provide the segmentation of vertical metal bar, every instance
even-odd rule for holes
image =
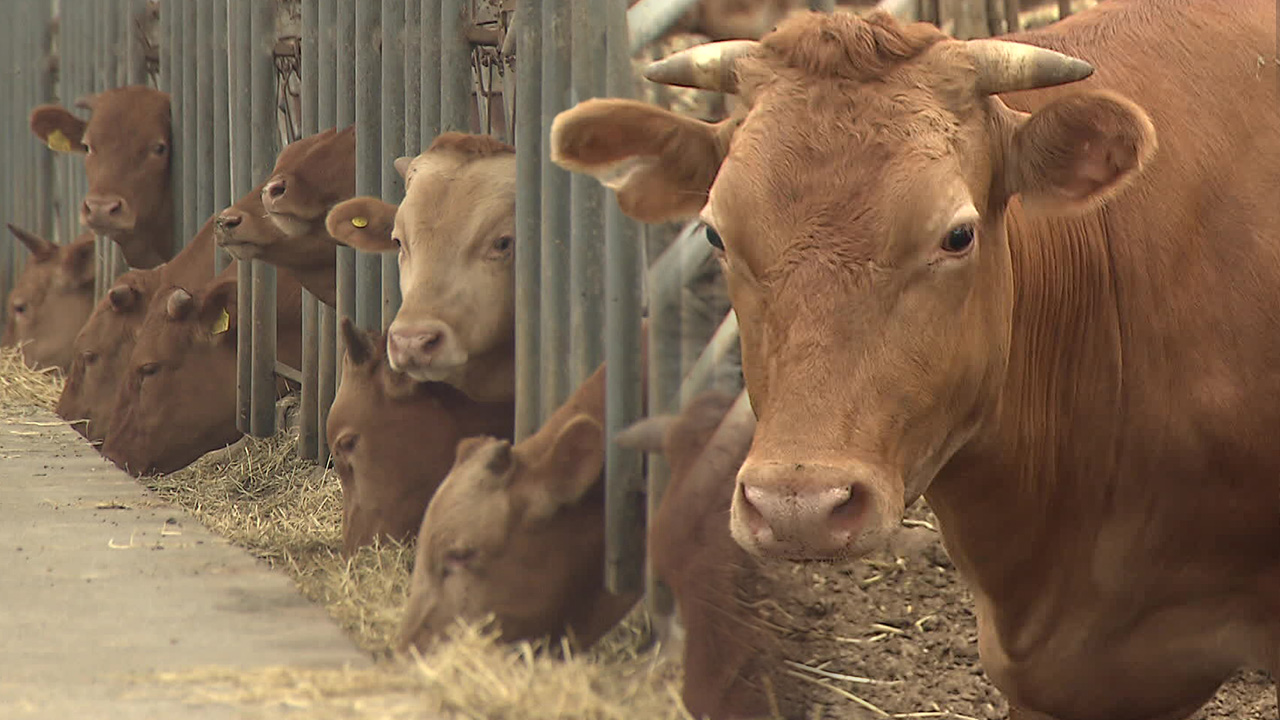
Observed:
[[[585,380],[603,360],[603,338],[599,329],[603,327],[603,229],[604,189],[593,177],[575,172],[570,179],[570,203],[572,218],[570,241],[570,343],[572,347],[571,382],[575,387]],[[572,65],[573,102],[578,103],[603,94],[606,51],[604,40],[604,19],[594,12],[595,0],[573,0]]]
[[[640,273],[642,255],[637,225],[623,215],[616,202],[606,203],[605,218],[605,358],[608,369],[606,387],[606,480],[606,588],[616,594],[643,588],[644,562],[644,499],[637,482],[641,474],[641,455],[636,450],[621,447],[612,441],[616,434],[638,420],[642,413],[642,393],[640,325],[641,296]],[[621,3],[601,0],[599,11],[607,18],[606,91],[610,97],[630,97],[633,93],[634,81],[627,42],[628,32],[625,10]]]
[[[440,69],[441,87],[440,114],[440,128],[442,132],[449,131],[469,132],[471,128],[471,47],[464,32],[471,26],[471,3],[454,0],[444,0],[441,4],[440,40],[441,44]]]
[[[214,5],[210,0],[206,0],[195,5],[196,65],[194,85],[196,111],[191,123],[195,125],[196,140],[194,165],[196,201],[193,213],[194,221],[187,238],[188,243],[208,217],[223,207],[215,207],[214,192],[214,124],[212,116],[215,112],[213,102],[214,80],[213,68],[214,62]]]
[[[34,30],[38,31],[37,84],[35,103],[40,104],[51,102],[53,98],[52,75],[49,62],[52,51],[52,38],[50,5],[43,0],[33,0],[34,16],[38,24]],[[36,176],[39,195],[40,231],[43,237],[54,238],[54,181],[53,154],[40,148],[29,140],[26,144],[36,152]],[[24,137],[25,131],[21,124],[15,129],[14,137]],[[25,111],[29,112],[31,108],[27,107]]]
[[[405,52],[406,30],[401,20],[406,14],[406,0],[381,0],[382,37],[381,78],[381,195],[386,202],[399,204],[404,194],[404,181],[393,165],[394,159],[406,153],[405,133],[406,119]],[[384,253],[379,256],[381,301],[380,314],[380,328],[387,329],[400,306],[399,270],[396,254]]]
[[[380,196],[382,174],[380,168],[382,157],[380,105],[381,65],[377,43],[380,31],[381,4],[372,0],[356,4],[356,18],[355,72],[360,81],[356,86],[355,96],[357,125],[356,186],[357,195]],[[356,266],[356,322],[359,327],[371,330],[379,329],[381,322],[381,257],[376,254],[358,252]]]
[[[542,416],[539,391],[540,367],[540,307],[541,211],[540,198],[542,117],[540,96],[541,52],[540,14],[536,3],[519,3],[517,7],[515,24],[517,32],[515,135],[517,154],[516,241],[515,259],[516,367],[515,438],[517,442],[537,431]]]
[[[124,20],[125,37],[122,52],[122,60],[124,67],[125,83],[131,85],[142,85],[147,83],[147,74],[145,51],[141,29],[145,26],[145,15],[147,11],[147,0],[126,0],[127,11]],[[224,4],[226,0],[214,0]]]
[[[174,244],[175,253],[183,248],[186,240],[184,214],[188,199],[185,194],[186,143],[182,133],[185,116],[185,96],[184,55],[187,50],[183,35],[184,10],[189,0],[166,0],[161,8],[167,30],[161,56],[167,58],[168,76],[164,89],[170,94],[171,116],[173,137],[170,154],[171,162],[171,183],[175,214],[174,229],[175,233]],[[167,63],[162,59],[162,70]]]
[[[196,30],[197,6],[208,4],[199,0],[184,0],[181,5],[182,39],[181,63],[182,71],[182,113],[178,120],[182,141],[178,148],[183,168],[183,204],[178,208],[181,220],[181,244],[186,246],[205,217],[197,212],[204,204],[197,187],[197,178],[200,174],[198,138],[197,129],[204,117],[199,112],[197,101],[197,59],[199,55],[199,40]]]
[[[276,4],[254,0],[250,21],[250,107],[252,115],[251,171],[254,184],[269,175],[278,152],[276,76],[274,60]],[[259,260],[252,260],[252,403],[250,433],[257,437],[269,437],[275,433],[277,307],[277,280],[275,267]]]
[[[1006,20],[1006,32],[1012,33],[1021,31],[1020,6],[1020,0],[1003,0]]]
[[[250,79],[250,0],[229,0],[229,15],[228,28],[231,51],[229,64],[231,169],[233,198],[241,198],[254,187],[251,166],[252,143],[250,126],[252,117],[248,94]],[[237,427],[241,432],[249,433],[251,429],[252,387],[253,368],[252,359],[252,271],[250,263],[237,263],[238,300],[237,353]]]
[[[569,185],[569,173],[551,162],[548,152],[540,152],[541,182],[540,305],[540,423],[544,421],[568,396],[570,392],[569,342],[570,285],[569,281],[570,257],[569,248],[571,225]],[[568,107],[570,86],[571,4],[567,2],[541,3],[541,58],[525,56],[541,64],[540,98],[536,95],[528,98],[541,106],[541,143],[543,148],[550,148],[550,128],[557,114]]]
[[[212,0],[211,22],[212,48],[211,57],[212,69],[212,96],[209,110],[212,115],[213,189],[213,212],[219,212],[233,203],[231,168],[230,119],[231,90],[229,80],[230,49],[228,38],[229,17],[227,0]],[[217,247],[214,254],[214,274],[220,274],[230,263],[231,257],[224,249]]]
[[[442,7],[448,0],[421,0],[421,46],[420,67],[421,75],[420,106],[419,110],[421,127],[420,136],[420,147],[424,152],[441,130],[440,110],[442,95],[441,79],[442,39],[441,29]]]
[[[319,0],[318,70],[317,75],[317,117],[319,130],[337,126],[336,67],[336,0]],[[321,304],[318,309],[319,356],[318,361],[318,432],[316,455],[317,463],[326,464],[329,458],[326,432],[328,415],[335,394],[337,366],[336,346],[337,338],[336,316],[334,308]]]
[[[405,19],[403,32],[404,52],[404,88],[405,94],[404,113],[405,139],[404,146],[406,155],[415,156],[426,148],[422,145],[421,114],[423,44],[422,40],[422,0],[404,0]]]
[[[315,296],[304,290],[302,301],[302,378],[298,451],[301,458],[316,458],[320,433],[318,404],[319,394],[319,339],[317,335],[319,304]],[[303,0],[301,8],[302,30],[301,94],[302,128],[305,137],[318,133],[319,0]]]
[[[339,1],[335,6],[336,30],[336,115],[338,127],[344,128],[355,122],[355,6]],[[337,250],[336,285],[336,314],[334,330],[337,335],[337,319],[356,316],[356,250],[341,245]],[[341,383],[341,357],[344,351],[341,336],[336,338],[335,378]],[[370,132],[370,128],[362,126],[357,128],[357,143]]]
[[[1071,0],[1058,0],[1057,4],[1058,8],[1059,19],[1065,18],[1072,15]]]
[[[834,11],[836,5],[835,0],[809,0],[809,7],[811,10],[830,13]]]

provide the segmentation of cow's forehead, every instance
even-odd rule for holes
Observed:
[[[451,240],[458,240],[503,219],[510,219],[513,213],[515,192],[514,159],[503,157],[485,158],[467,162],[452,154],[429,153],[415,160],[409,174],[411,179],[404,200],[397,213],[397,222],[402,231],[413,230],[414,234],[424,238],[437,230],[447,230]]]

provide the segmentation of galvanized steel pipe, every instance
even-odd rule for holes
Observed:
[[[471,47],[465,33],[471,24],[471,3],[454,0],[444,0],[440,4],[440,68],[441,88],[440,111],[440,132],[450,131],[467,132],[471,131],[472,104],[471,99],[472,78],[471,67]]]
[[[357,132],[356,173],[356,194],[377,197],[381,194],[381,168],[382,158],[380,106],[381,62],[377,45],[380,29],[381,4],[372,0],[356,4],[355,71],[359,80],[355,93]],[[356,324],[363,329],[376,330],[381,326],[381,257],[377,254],[356,252]]]
[[[572,392],[569,363],[565,361],[570,356],[570,255],[571,223],[570,174],[552,162],[548,152],[541,152],[541,205],[540,352],[541,377],[540,388],[540,423],[544,421]],[[571,4],[567,2],[550,2],[541,5],[541,141],[543,148],[550,148],[550,128],[557,114],[569,107],[571,34]]]
[[[278,152],[276,74],[274,61],[276,4],[254,1],[250,21],[251,59],[250,63],[251,155],[251,170],[254,186],[270,174]],[[251,433],[257,437],[269,437],[275,433],[277,307],[276,302],[277,280],[275,267],[259,260],[252,260],[252,392]]]
[[[515,440],[519,441],[537,431],[542,416],[539,391],[540,371],[540,273],[541,211],[539,186],[541,174],[541,53],[540,16],[536,2],[521,2],[515,8],[519,54],[516,60],[516,114],[515,128],[517,171],[515,274],[516,364]],[[598,0],[597,8],[608,1]]]

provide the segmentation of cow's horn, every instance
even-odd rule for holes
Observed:
[[[1085,61],[1054,51],[1018,42],[985,39],[968,41],[967,45],[968,51],[977,71],[977,90],[984,94],[992,94],[1047,87],[1073,82],[1089,77],[1093,72],[1093,67]]]
[[[185,290],[181,288],[177,288],[172,293],[168,299],[166,309],[167,313],[172,320],[182,320],[193,305],[193,297]]]
[[[731,40],[702,44],[679,52],[649,65],[644,72],[646,79],[656,83],[730,93],[737,92],[737,79],[734,68],[736,61],[759,46],[759,42],[750,40]]]

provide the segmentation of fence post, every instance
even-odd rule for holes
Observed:
[[[404,46],[403,77],[405,98],[404,103],[404,155],[415,156],[422,152],[422,122],[421,118],[422,104],[421,100],[423,87],[423,31],[422,12],[423,0],[404,0],[404,17],[403,40]]]
[[[338,127],[344,128],[356,122],[355,93],[355,8],[350,4],[340,1],[335,4],[336,52],[336,115]],[[336,384],[340,385],[342,369],[341,358],[345,351],[343,342],[338,331],[337,320],[343,317],[356,318],[356,250],[340,245],[337,249],[336,268],[336,312],[334,332],[336,338],[335,361],[335,372]],[[370,133],[370,128],[358,124],[357,129],[357,148],[361,138]],[[358,157],[360,153],[357,149],[357,191],[359,187]]]
[[[420,126],[420,152],[425,151],[441,130],[441,119],[442,79],[440,63],[442,56],[442,36],[441,32],[442,6],[446,0],[421,0],[421,53],[420,57],[421,79],[419,114]]]
[[[465,34],[471,23],[471,2],[455,0],[444,0],[440,4],[440,70],[441,86],[440,109],[440,132],[451,131],[467,132],[471,130],[471,93],[472,85],[471,62],[471,46]]]
[[[14,131],[14,138],[31,137],[26,126],[26,116],[35,104],[49,103],[53,98],[53,78],[50,63],[52,59],[52,26],[49,5],[45,0],[30,0],[32,5],[32,18],[37,24],[38,35],[36,65],[36,96],[31,106],[21,108]],[[35,154],[38,193],[39,231],[43,237],[54,238],[54,191],[53,154],[26,139],[26,144]]]
[[[640,327],[641,295],[640,274],[642,251],[637,224],[624,215],[616,202],[608,202],[605,211],[605,360],[608,368],[606,387],[606,588],[614,594],[642,590],[645,560],[644,498],[638,483],[641,476],[641,455],[633,449],[623,448],[613,442],[613,437],[642,417],[642,392]],[[606,90],[609,97],[629,97],[633,95],[634,81],[630,59],[626,10],[621,3],[601,0],[596,10],[606,18]]]
[[[541,104],[541,171],[540,316],[540,406],[539,423],[543,422],[568,396],[572,389],[570,385],[569,347],[571,206],[569,173],[552,162],[549,155],[551,125],[557,114],[569,106],[571,37],[579,33],[571,33],[571,4],[567,2],[541,3],[541,97],[534,95],[528,99]],[[527,58],[539,62],[538,57]]]
[[[381,169],[382,160],[380,90],[382,73],[379,47],[381,4],[375,0],[355,3],[355,72],[359,80],[355,89],[357,133],[356,174],[356,194],[377,197],[381,195]],[[379,254],[356,251],[356,324],[367,330],[377,330],[381,324],[381,259]]]
[[[318,22],[316,79],[317,108],[317,128],[322,130],[337,126],[336,72],[336,0],[318,0]],[[327,464],[329,457],[327,441],[327,418],[335,396],[338,358],[336,354],[337,332],[335,308],[320,303],[318,307],[317,329],[319,340],[317,418],[318,433],[315,458],[322,465]],[[339,255],[344,249],[340,247],[336,250]]]
[[[319,302],[313,294],[304,289],[302,293],[302,380],[300,404],[298,455],[304,459],[317,457],[320,432],[318,408],[319,380],[319,339],[317,335]],[[303,0],[301,7],[301,99],[302,133],[304,137],[318,133],[318,68],[319,0]]]
[[[276,40],[276,4],[254,0],[250,20],[251,59],[249,84],[251,120],[251,188],[269,176],[278,153],[277,97],[274,52]],[[252,280],[252,403],[250,430],[255,437],[271,437],[275,432],[277,307],[277,280],[275,267],[260,260],[250,261]]]
[[[252,113],[247,90],[250,84],[251,52],[250,19],[250,0],[229,0],[229,88],[235,89],[230,94],[229,134],[231,146],[232,199],[238,199],[248,193],[254,186],[252,170]],[[253,331],[252,284],[253,276],[251,262],[236,262],[237,290],[237,427],[243,433],[250,434],[253,399],[253,364],[252,359]]]
[[[540,276],[541,210],[539,189],[541,174],[541,50],[540,17],[536,3],[518,3],[515,13],[516,42],[515,145],[517,152],[516,240],[515,257],[516,369],[515,438],[517,442],[536,431],[542,417],[539,392],[540,366]],[[599,12],[605,0],[599,0],[593,8]]]
[[[229,77],[230,50],[228,34],[230,19],[227,0],[212,0],[212,98],[210,102],[210,111],[212,115],[213,171],[213,212],[219,212],[228,207],[237,199],[232,193],[231,145],[229,124],[231,99]],[[231,257],[222,247],[216,247],[214,253],[214,274],[221,274],[230,263]]]
[[[380,184],[383,201],[398,205],[404,194],[404,180],[395,169],[393,161],[407,152],[405,140],[406,112],[405,71],[406,63],[405,44],[407,28],[403,23],[406,13],[406,0],[381,0],[381,123]],[[380,284],[381,298],[380,327],[385,330],[390,324],[399,308],[400,298],[398,258],[394,253],[383,253],[375,257],[380,265]]]

